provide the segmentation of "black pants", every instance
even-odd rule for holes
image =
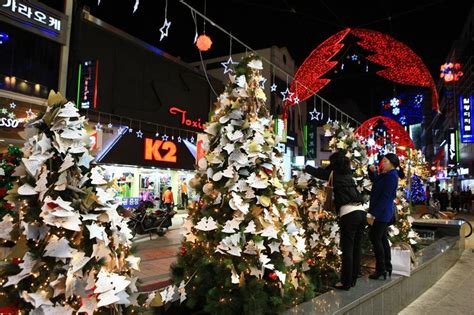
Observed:
[[[188,205],[188,195],[185,193],[181,193],[181,199],[182,205],[184,209],[187,209]]]
[[[341,217],[339,222],[341,231],[340,238],[340,244],[342,252],[341,283],[345,286],[350,286],[357,278],[360,271],[361,251],[361,246],[364,230],[367,223],[366,212],[362,210],[358,210],[349,213]]]
[[[384,222],[374,221],[374,222],[370,230],[369,235],[373,248],[376,260],[376,272],[382,272],[386,271],[388,272],[392,271],[391,256],[390,246],[388,240],[388,230],[389,223]]]

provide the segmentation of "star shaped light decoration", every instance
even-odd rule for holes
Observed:
[[[330,118],[327,119],[327,124],[330,124],[334,121]]]
[[[166,38],[168,35],[168,30],[171,25],[171,22],[168,21],[166,17],[165,18],[163,26],[160,29],[161,34],[160,38],[160,42],[165,36]]]
[[[106,126],[110,129],[114,128],[113,127],[113,124],[111,123],[110,123]]]
[[[33,117],[34,115],[33,111],[31,109],[30,107],[28,111],[26,111],[27,117],[29,119]],[[4,113],[6,113],[5,111]]]
[[[180,144],[182,141],[182,139],[179,135],[177,139]]]
[[[190,142],[193,143],[194,143],[195,138],[193,136],[190,138]]]
[[[168,137],[169,138],[165,133],[162,137],[163,142],[164,141],[168,141]]]
[[[8,114],[8,117],[11,119],[15,119],[16,115],[15,117],[15,113],[11,112]]]
[[[102,124],[101,125],[99,121],[95,126],[95,129],[98,130],[102,130],[103,125]]]
[[[259,85],[263,90],[265,87],[265,83],[267,80],[266,78],[262,77],[259,81]]]
[[[133,132],[133,128],[129,127],[128,128],[128,132],[131,133]]]
[[[308,113],[312,116],[310,118],[312,122],[314,120],[318,120],[322,119],[322,113],[317,111],[315,107],[313,110],[314,111],[312,111]]]
[[[15,109],[16,107],[16,105],[13,101],[11,104],[10,102],[10,107],[11,109]]]
[[[295,105],[296,104],[299,104],[300,100],[299,100],[298,96],[296,96],[293,101]]]
[[[225,62],[221,62],[221,64],[224,68],[224,74],[230,73],[234,73],[233,66],[233,65],[237,65],[239,63],[233,61],[231,55],[228,60]]]
[[[289,91],[289,90],[288,86],[287,89],[283,92],[279,92],[282,94],[283,98],[282,100],[283,102],[287,100],[292,101],[292,97],[294,93]]]
[[[271,92],[275,92],[277,88],[277,85],[274,83],[273,83],[270,88]]]
[[[2,108],[0,111],[2,114],[7,114],[7,112],[8,112],[6,108]],[[28,115],[28,112],[27,113]]]
[[[351,60],[353,61],[357,61],[359,58],[360,57],[356,54],[354,54],[351,56]]]
[[[143,136],[143,132],[140,130],[139,129],[136,133],[137,138],[142,138]]]

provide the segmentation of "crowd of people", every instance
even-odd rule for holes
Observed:
[[[465,212],[470,213],[472,210],[472,193],[469,187],[462,190],[458,188],[449,193],[445,188],[440,191],[433,192],[430,198],[437,199],[439,202],[441,211],[446,211],[449,205],[453,211],[458,212]]]

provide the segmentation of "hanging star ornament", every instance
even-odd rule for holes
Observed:
[[[171,22],[168,21],[166,17],[165,18],[164,23],[162,27],[160,29],[161,34],[160,38],[160,42],[164,37],[166,37],[168,36],[168,32],[170,25],[171,27]]]
[[[27,112],[26,110],[27,118],[29,119],[34,116],[34,114],[32,110],[31,111],[31,107]]]
[[[287,89],[283,92],[279,92],[282,94],[283,98],[283,102],[288,100],[291,101],[292,101],[292,97],[294,93],[290,92],[288,86]]]
[[[294,99],[294,104],[299,104],[300,101],[297,95]]]
[[[233,65],[237,65],[239,63],[233,61],[231,55],[228,60],[225,62],[221,62],[221,64],[224,68],[224,74],[230,73],[234,73],[233,66]]]
[[[190,138],[190,142],[194,143],[195,138],[193,136]]]
[[[133,132],[133,128],[129,127],[128,128],[128,132],[131,133]]]
[[[265,83],[267,80],[266,78],[262,77],[259,81],[259,85],[263,90],[265,87]]]
[[[113,128],[113,124],[111,123],[110,123],[107,125],[109,129],[112,129]]]
[[[11,104],[10,102],[10,107],[11,109],[15,109],[16,107],[16,105],[13,101]]]
[[[137,139],[138,138],[142,138],[143,136],[143,132],[140,130],[136,132]]]
[[[95,129],[98,130],[102,130],[102,126],[103,127],[100,123],[99,121],[95,126]]]
[[[182,139],[179,135],[177,139],[180,144],[182,140]]]
[[[155,135],[155,137],[158,137],[159,136],[159,132],[156,132]]]
[[[164,141],[168,141],[168,137],[169,138],[165,133],[162,137],[163,142]]]
[[[312,112],[309,112],[309,113],[311,116],[311,121],[315,120],[319,120],[322,119],[322,113],[318,112],[315,107]],[[321,114],[321,118],[319,117]]]
[[[277,85],[274,83],[273,83],[270,88],[271,90],[271,92],[275,92],[277,88]]]
[[[139,5],[139,3],[141,1],[138,0],[136,0],[135,3],[133,11],[134,14],[137,10]]]

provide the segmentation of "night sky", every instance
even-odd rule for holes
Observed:
[[[255,49],[265,48],[272,45],[286,46],[298,65],[325,39],[346,27],[358,27],[371,29],[385,33],[404,43],[420,56],[432,73],[436,82],[438,78],[440,65],[444,63],[453,41],[459,37],[472,4],[468,1],[435,1],[431,0],[411,1],[337,1],[321,0],[317,1],[267,0],[206,0],[206,15],[212,20]],[[195,32],[193,19],[189,10],[177,0],[168,0],[168,20],[172,22],[169,32],[169,37],[159,41],[160,35],[159,29],[164,22],[165,0],[141,0],[137,12],[133,13],[134,0],[102,0],[99,7],[96,0],[81,0],[88,7],[93,15],[167,52],[188,62],[200,60],[197,50],[193,45]],[[321,91],[321,95],[330,101],[345,108],[353,106],[367,116],[378,114],[378,105],[381,99],[389,97],[405,89],[375,75],[356,68],[334,77],[336,79]],[[229,37],[208,23],[205,31],[213,40],[214,44],[209,52],[204,53],[204,59],[229,54]],[[204,12],[204,0],[185,0],[199,11]],[[240,45],[233,42],[233,52],[246,51]],[[203,29],[203,20],[198,17],[198,28],[200,34]]]

